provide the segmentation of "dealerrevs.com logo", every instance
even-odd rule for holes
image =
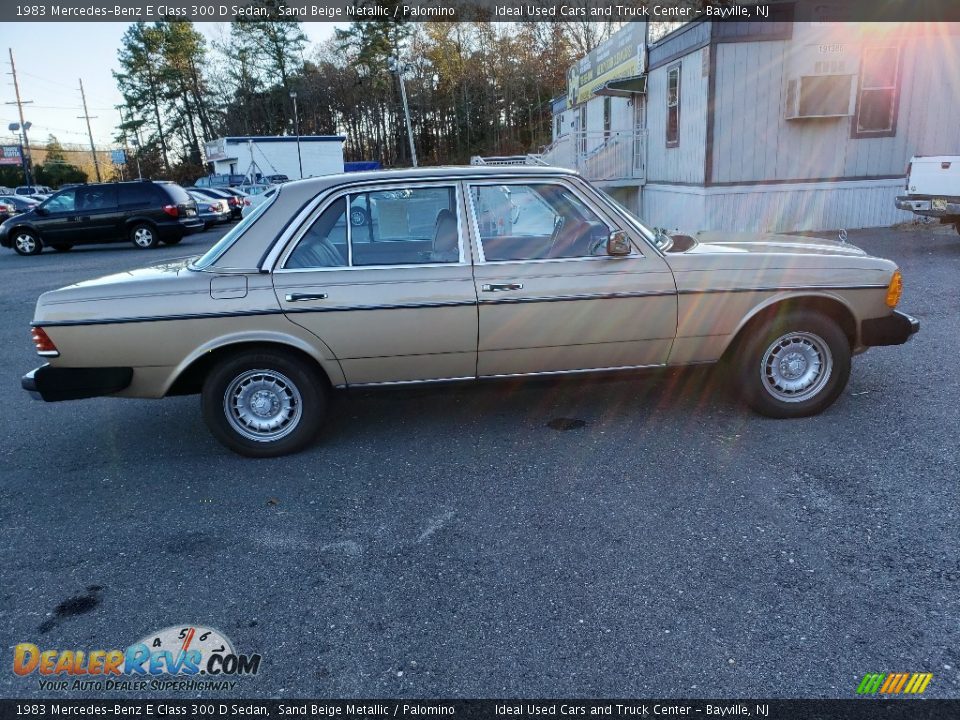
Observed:
[[[232,690],[237,684],[236,677],[257,674],[260,668],[261,654],[238,654],[229,639],[217,630],[185,624],[166,628],[150,635],[124,649],[42,649],[33,643],[20,643],[13,648],[13,672],[20,677],[37,677],[40,689],[49,691],[64,690],[127,691],[152,690]]]

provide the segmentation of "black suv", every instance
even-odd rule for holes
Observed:
[[[159,243],[176,244],[186,235],[203,229],[195,201],[177,183],[161,181],[138,181],[134,182],[93,184],[61,190],[30,211],[14,216],[0,224],[0,245],[13,248],[19,255],[39,254],[46,245],[58,251],[67,251],[77,244],[107,243],[129,240],[137,247],[145,249],[156,247]]]

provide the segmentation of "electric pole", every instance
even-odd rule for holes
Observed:
[[[101,174],[90,123],[90,119],[96,119],[97,116],[89,116],[85,96],[82,80],[81,78],[79,82],[83,105],[84,112],[84,116],[76,116],[80,119],[85,119],[87,127],[90,144],[97,180],[97,182],[102,182]]]
[[[28,104],[33,101],[21,101],[12,48],[9,48],[10,63],[16,100],[14,103],[9,102],[4,104],[16,104],[18,108],[20,122],[23,138],[23,144],[22,148],[25,179],[25,185],[32,185],[31,172],[31,167],[29,143],[27,132],[29,125],[24,121],[23,104]]]

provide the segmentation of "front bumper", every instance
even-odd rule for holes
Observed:
[[[922,195],[897,196],[895,203],[896,207],[901,210],[909,211],[922,216],[941,218],[960,216],[960,198],[927,196]]]
[[[861,325],[861,341],[864,346],[881,346],[898,345],[906,343],[913,335],[919,331],[919,320],[899,311],[894,311],[891,315],[881,318],[864,320]]]
[[[96,368],[67,368],[55,367],[45,364],[24,375],[21,382],[23,388],[35,399],[51,402],[97,397],[116,393],[128,387],[133,377],[133,369],[128,367]]]

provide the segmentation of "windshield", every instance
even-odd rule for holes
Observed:
[[[266,196],[267,199],[257,206],[203,255],[189,265],[190,270],[204,270],[210,266],[261,216],[277,197],[278,193],[274,192]]]
[[[666,233],[659,229],[652,230],[646,227],[642,222],[631,210],[602,190],[595,188],[606,201],[620,211],[636,230],[642,234],[646,239],[656,246],[659,250],[664,251],[668,249],[672,243],[672,239]]]

